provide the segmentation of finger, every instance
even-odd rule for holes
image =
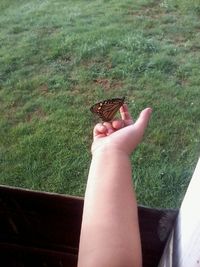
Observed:
[[[94,137],[99,136],[105,135],[106,130],[107,130],[105,126],[101,123],[97,123],[99,124],[96,124],[93,131],[93,135]]]
[[[112,127],[116,130],[118,130],[124,127],[124,121],[122,120],[116,120],[112,121]]]
[[[113,133],[114,131],[114,130],[111,123],[109,122],[104,122],[103,125],[106,129],[107,133],[107,135],[109,135]]]
[[[126,126],[133,124],[133,119],[130,113],[129,112],[127,104],[125,104],[121,107],[120,108],[120,112],[122,120],[124,121]]]
[[[126,143],[131,149],[132,147],[131,151],[140,143],[143,137],[144,133],[149,121],[152,111],[152,109],[150,108],[145,108],[140,114],[136,122],[133,124],[127,127],[124,127],[121,132],[124,131],[123,134],[125,135],[126,133],[129,138],[131,135],[131,139],[128,138],[126,139],[130,141]],[[134,137],[133,139],[132,137],[133,135]]]
[[[152,109],[151,108],[147,108],[143,110],[140,114],[137,120],[134,125],[135,129],[137,128],[139,131],[142,136],[147,126],[150,119],[151,113],[152,113]]]

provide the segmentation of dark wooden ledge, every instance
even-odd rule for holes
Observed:
[[[0,258],[1,266],[17,267],[32,266],[75,267],[77,264],[77,260],[80,230],[81,224],[83,205],[84,200],[82,198],[27,190],[4,186],[0,186]],[[154,209],[140,206],[138,207],[143,255],[143,267],[154,267],[158,265],[160,259],[173,224],[177,215],[177,210],[159,209]]]

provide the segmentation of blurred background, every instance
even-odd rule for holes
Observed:
[[[83,196],[84,194],[91,157],[90,151],[93,125],[99,121],[89,110],[90,106],[103,99],[124,96],[131,112],[135,119],[143,108],[149,106],[153,107],[153,114],[143,142],[132,157],[133,177],[139,203],[153,207],[179,207],[199,157],[200,145],[200,77],[199,73],[200,59],[200,1],[173,0],[74,0],[0,0],[0,7],[0,184],[21,187],[36,190]]]

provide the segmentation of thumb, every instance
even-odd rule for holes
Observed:
[[[152,109],[151,108],[147,108],[143,110],[140,114],[134,125],[134,127],[136,131],[137,133],[138,131],[138,137],[142,138],[142,137],[147,126],[150,119],[151,113],[152,113]]]
[[[141,141],[143,137],[144,133],[145,130],[148,124],[152,111],[152,109],[150,108],[145,108],[140,114],[138,118],[134,124],[127,126],[114,133],[118,135],[118,137],[121,136],[120,140],[124,140],[123,143],[124,148],[130,155],[132,152],[137,146]]]
[[[144,108],[146,109],[142,110],[136,122],[134,123],[136,124],[140,127],[144,129],[146,128],[150,118],[152,111],[153,110],[149,107],[150,108]]]

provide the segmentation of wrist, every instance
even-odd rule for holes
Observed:
[[[118,147],[114,145],[110,146],[112,145],[106,145],[98,147],[97,147],[94,149],[92,149],[92,156],[93,158],[97,157],[102,156],[106,158],[111,158],[115,155],[117,155],[129,158],[129,154],[122,149],[121,149]]]
[[[128,177],[128,180],[131,176],[131,163],[129,155],[118,147],[109,146],[105,146],[95,150],[92,155],[92,159],[91,164],[90,173],[95,173],[95,179],[99,179],[102,181],[109,179],[110,181],[114,181],[118,180],[125,179],[124,177]],[[92,177],[94,176],[93,174]]]

